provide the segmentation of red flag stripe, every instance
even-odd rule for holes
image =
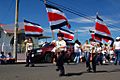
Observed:
[[[47,8],[47,12],[56,13],[60,15],[61,15],[65,16],[65,14],[61,11],[51,8]]]
[[[72,40],[74,39],[74,35],[72,34],[67,33],[62,31],[59,32],[64,34],[64,38],[66,38]]]
[[[72,40],[74,39],[74,36],[72,36],[68,34],[64,34],[64,37]]]
[[[56,25],[64,22],[67,20],[60,19],[62,20],[50,21],[51,26],[52,25]]]
[[[33,26],[25,25],[25,31],[38,32],[43,32],[43,29],[38,27]]]
[[[95,35],[95,40],[102,41],[102,37],[101,39],[100,37]]]
[[[65,16],[55,13],[48,12],[49,20],[50,21],[54,21],[62,19],[67,20]]]
[[[92,39],[95,39],[95,35],[93,34],[91,34]]]
[[[69,28],[71,27],[70,24],[68,23],[66,16],[64,15],[63,11],[60,10],[60,9],[58,9],[57,7],[51,5],[46,4],[46,9],[48,14],[48,18],[50,23],[51,28],[53,31],[54,29],[59,29],[60,27],[67,26]],[[66,20],[64,22],[59,23],[60,25],[59,26],[57,26],[58,25],[58,23],[55,23],[56,21],[59,22],[60,20]],[[66,24],[64,22],[67,22]],[[53,25],[51,23],[54,23]],[[55,26],[54,24],[56,24]],[[62,24],[62,25],[61,25]],[[64,24],[64,25],[63,24]],[[57,26],[57,27],[56,26]],[[55,27],[55,28],[54,28]]]
[[[98,35],[97,37],[94,33],[91,33],[91,35],[92,39],[100,41],[102,41],[102,37],[101,39]]]
[[[96,25],[95,29],[98,31],[103,32],[109,35],[111,35],[111,34],[106,25],[101,24],[97,22],[96,21]]]
[[[109,39],[102,38],[104,39],[102,40],[106,40],[104,41],[109,42]]]

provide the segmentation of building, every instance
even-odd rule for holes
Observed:
[[[14,38],[14,25],[5,25],[1,24],[0,27],[0,51],[4,51],[6,53],[11,52],[12,54],[13,50]],[[17,52],[18,53],[24,53],[25,52],[25,48],[24,41],[26,37],[24,31],[24,24],[23,23],[19,23],[18,36],[17,44],[18,42],[17,47],[18,45]],[[42,34],[39,36],[31,36],[33,40],[35,47],[38,47],[38,41],[40,36],[42,36]]]

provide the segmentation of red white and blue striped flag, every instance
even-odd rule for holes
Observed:
[[[74,38],[74,33],[72,31],[60,28],[59,31],[60,33],[64,34],[64,39],[67,40],[73,40]]]
[[[105,24],[103,20],[97,15],[96,17],[97,21],[96,19],[95,31],[91,30],[89,30],[91,34],[91,36],[94,40],[102,42],[101,41],[103,40],[107,42],[112,41],[113,44],[114,40],[111,36],[111,34],[108,28]]]
[[[67,26],[69,29],[71,27],[70,24],[69,24],[67,19],[64,13],[62,12],[64,11],[62,11],[56,7],[55,7],[51,5],[45,4],[46,5],[46,9],[48,14],[49,21],[51,29],[51,30],[58,29],[64,26]]]
[[[41,35],[42,31],[43,33],[43,28],[38,24],[25,20],[24,21],[24,26],[25,34],[28,35]]]
[[[109,39],[112,39],[112,38],[110,38],[111,37],[111,33],[106,24],[104,22],[97,14],[96,17],[97,20],[96,20],[95,30],[96,30],[96,33],[95,34],[99,34],[97,35],[99,37],[100,36],[104,40],[107,42],[109,41]],[[107,37],[109,37],[108,39]],[[100,35],[101,35],[101,36]],[[105,38],[104,38],[105,37]]]
[[[97,19],[95,28],[96,30],[97,31],[110,36],[111,34],[107,26],[99,16],[97,14],[96,19]]]

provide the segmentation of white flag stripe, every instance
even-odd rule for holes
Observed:
[[[39,32],[32,32],[26,31],[25,34],[42,34]]]
[[[33,26],[41,28],[43,27],[33,24],[24,22],[24,25]]]
[[[73,39],[69,39],[64,37],[65,40],[71,40]]]
[[[55,25],[65,22],[67,20],[62,19],[60,20],[54,21],[50,21],[50,25]]]
[[[107,36],[112,37],[109,35],[104,33],[104,32],[97,31],[94,33],[100,34],[104,36]]]
[[[107,25],[105,23],[97,19],[94,21],[100,23],[98,24]]]
[[[51,8],[47,8],[47,10],[46,8],[47,12],[56,13],[65,17],[66,17],[64,13],[58,10]]]
[[[59,31],[67,34],[68,34],[72,36],[74,36],[74,34],[72,34],[61,30]]]

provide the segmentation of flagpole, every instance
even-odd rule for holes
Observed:
[[[15,17],[15,22],[14,35],[14,43],[13,52],[13,56],[17,62],[17,38],[18,26],[18,18],[19,6],[19,0],[16,0],[16,4]]]
[[[46,0],[44,0],[45,5],[46,4]]]
[[[53,41],[54,39],[54,31],[52,30],[51,29],[52,35]],[[44,4],[46,4],[46,0],[44,0]]]
[[[76,39],[78,39],[78,30],[76,30]]]
[[[54,32],[55,31],[51,30],[52,31],[52,35],[53,41],[55,39],[54,36]]]

